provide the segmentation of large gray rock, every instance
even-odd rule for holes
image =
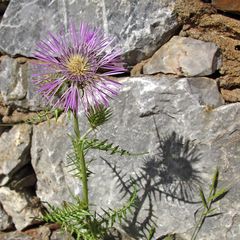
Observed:
[[[142,152],[149,151],[149,155],[134,157],[110,156],[96,152],[90,153],[89,160],[92,156],[96,159],[89,167],[95,173],[90,179],[90,201],[103,208],[112,207],[119,207],[130,195],[132,191],[130,176],[141,190],[138,194],[139,200],[129,227],[125,226],[125,230],[134,234],[140,239],[145,239],[141,232],[145,227],[156,223],[157,229],[156,237],[169,233],[179,233],[189,239],[194,225],[194,213],[199,206],[198,188],[200,184],[207,189],[216,166],[220,166],[221,174],[221,184],[226,185],[234,183],[232,189],[217,206],[224,215],[208,219],[199,235],[199,239],[215,240],[223,237],[236,240],[240,238],[240,233],[236,230],[238,226],[238,214],[240,209],[239,198],[239,183],[238,179],[240,166],[240,150],[239,146],[240,138],[240,103],[225,105],[220,95],[215,81],[207,78],[176,78],[168,76],[148,77],[138,78],[125,78],[121,80],[124,86],[118,99],[113,101],[113,118],[107,122],[98,135],[98,137],[107,138],[120,146],[133,152]],[[80,192],[80,186],[71,177],[66,168],[64,158],[70,144],[66,133],[72,131],[69,123],[62,118],[58,124],[51,123],[49,128],[47,123],[34,127],[32,152],[33,164],[38,178],[37,193],[45,201],[52,203],[59,203],[68,197],[66,183],[75,193]],[[82,128],[86,128],[86,123],[81,119]]]
[[[55,120],[51,120],[50,123],[45,122],[33,127],[32,145],[31,152],[32,159],[32,163],[37,179],[37,190],[36,190],[38,197],[40,197],[42,201],[51,203],[52,204],[58,204],[62,202],[70,199],[71,194],[69,190],[72,190],[74,194],[80,194],[80,186],[77,186],[78,182],[73,179],[70,175],[68,171],[71,171],[66,167],[67,163],[65,160],[66,158],[66,152],[69,152],[71,148],[69,139],[67,136],[68,130],[69,128],[67,124],[66,119],[61,117],[58,121],[58,123],[56,126]],[[69,185],[69,189],[67,187]]]
[[[0,51],[12,55],[18,55],[31,56],[37,42],[46,36],[47,31],[58,31],[61,25],[67,25],[71,20],[75,22],[84,21],[103,28],[105,33],[116,36],[118,44],[123,50],[127,60],[130,64],[134,64],[142,59],[149,56],[172,36],[177,27],[176,17],[173,12],[174,8],[175,0],[164,0],[160,1],[156,0],[149,2],[142,0],[127,1],[121,0],[117,1],[107,0],[97,0],[93,1],[83,0],[62,1],[54,0],[39,0],[35,1],[23,0],[11,0],[0,25]]]
[[[13,222],[17,230],[21,230],[30,225],[39,222],[35,219],[41,217],[41,209],[30,204],[30,200],[27,195],[11,190],[7,187],[1,187],[0,190],[0,200],[4,209],[9,216],[11,216]]]
[[[43,105],[42,101],[40,101],[39,97],[35,92],[34,86],[30,77],[31,71],[30,64],[25,60],[21,58],[14,59],[7,56],[2,56],[0,64],[0,100],[6,105],[11,105],[18,108],[24,109],[35,110],[39,110]]]
[[[176,74],[182,76],[207,76],[212,74],[221,67],[222,61],[221,57],[220,50],[214,43],[209,42],[205,42],[191,38],[184,37],[174,36],[171,40],[161,47],[143,67],[143,73],[146,74],[165,73],[169,73]]]
[[[0,138],[0,185],[7,184],[14,174],[22,168],[31,161],[29,153],[30,153],[30,148],[32,128],[30,125],[24,124],[16,125],[8,131],[3,132]]]

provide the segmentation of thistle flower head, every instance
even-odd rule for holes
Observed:
[[[113,40],[113,38],[105,37],[101,31],[84,24],[80,24],[78,28],[73,24],[71,24],[68,32],[64,31],[57,34],[48,33],[48,38],[39,42],[34,55],[38,61],[34,64],[36,72],[33,74],[33,78],[40,94],[47,99],[48,103],[54,107],[62,108],[66,111],[71,110],[77,112],[81,104],[86,111],[91,108],[100,105],[109,106],[109,99],[117,95],[121,84],[109,78],[110,76],[123,73],[125,70],[120,58],[120,51],[114,49],[110,50]]]

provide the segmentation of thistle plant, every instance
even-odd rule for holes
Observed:
[[[126,72],[120,57],[120,51],[114,48],[110,49],[114,39],[105,36],[101,31],[84,24],[80,24],[78,28],[73,24],[71,24],[68,31],[63,30],[57,34],[49,33],[47,38],[38,43],[35,54],[35,58],[33,80],[37,88],[37,91],[53,109],[59,109],[65,112],[69,112],[73,121],[74,134],[70,136],[72,144],[72,151],[68,156],[69,163],[75,176],[82,182],[82,196],[73,196],[73,202],[64,202],[61,207],[49,206],[48,211],[42,218],[48,222],[56,222],[78,239],[83,239],[87,240],[104,238],[109,228],[117,221],[122,221],[133,206],[136,196],[136,190],[125,205],[119,209],[113,209],[103,210],[103,214],[101,215],[91,210],[90,205],[88,183],[88,179],[91,174],[89,167],[90,162],[87,158],[87,154],[89,150],[96,149],[107,152],[111,154],[130,155],[129,152],[105,140],[100,140],[94,137],[97,129],[111,117],[111,112],[109,109],[109,100],[117,95],[119,92],[121,84],[109,77]],[[83,109],[89,124],[89,128],[83,135],[79,127],[79,109]]]

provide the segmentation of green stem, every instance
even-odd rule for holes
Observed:
[[[85,202],[86,209],[87,211],[89,207],[88,192],[88,186],[87,171],[85,158],[84,153],[84,141],[85,140],[81,139],[79,127],[77,112],[76,114],[74,111],[73,115],[74,119],[74,130],[76,137],[77,141],[79,141],[81,142],[80,146],[77,150],[77,155],[79,159],[80,163],[81,178],[82,184],[83,197],[82,197],[84,204]]]
[[[78,140],[79,138],[80,140],[80,131],[79,126],[77,113],[75,112],[73,112],[73,116],[74,126],[73,125],[74,129],[74,132]]]

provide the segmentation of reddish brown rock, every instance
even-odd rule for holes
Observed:
[[[222,89],[221,93],[226,101],[231,102],[240,101],[240,61],[240,43],[239,34],[240,36],[239,20],[229,17],[217,12],[217,8],[210,4],[207,4],[200,0],[177,0],[176,8],[175,9],[178,16],[178,20],[184,24],[179,36],[190,37],[208,42],[214,42],[221,50],[223,57],[223,63],[221,68],[217,74],[220,89]],[[239,0],[225,1],[217,0],[211,2],[215,4],[222,2],[228,2],[230,6],[234,6],[229,3],[231,2],[239,6],[240,2]],[[240,8],[235,7],[235,11]]]
[[[238,0],[212,0],[212,4],[218,9],[222,10],[223,11],[240,13],[240,1]]]
[[[225,101],[230,102],[239,102],[240,100],[240,90],[239,88],[231,90],[225,89],[222,88],[221,91],[221,93]]]

